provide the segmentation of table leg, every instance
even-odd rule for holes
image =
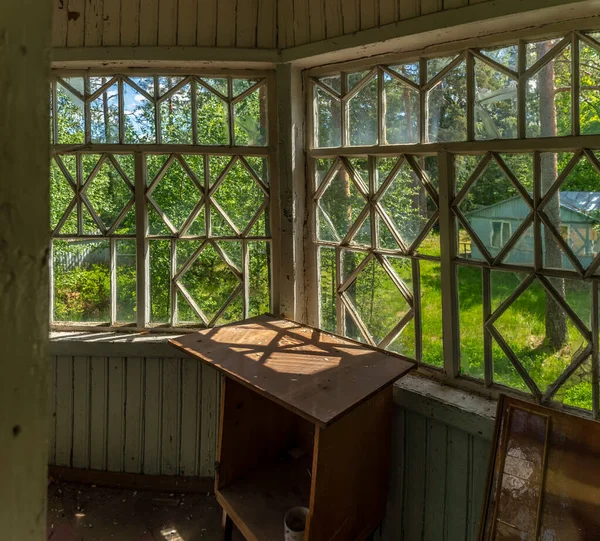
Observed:
[[[221,541],[232,541],[233,537],[233,522],[227,514],[225,510],[223,510],[222,521],[222,530]]]

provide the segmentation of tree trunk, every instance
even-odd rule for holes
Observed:
[[[540,125],[542,137],[555,137],[557,133],[557,125],[555,99],[554,62],[551,62],[539,72]],[[554,349],[559,349],[565,344],[567,337],[567,325],[566,316],[560,305],[548,294],[546,294],[546,317],[545,326],[547,343]],[[541,181],[542,193],[546,192],[552,185],[558,176],[556,155],[552,153],[544,153],[541,157]],[[562,252],[555,238],[546,227],[544,233],[545,255],[545,266],[555,268],[562,268]],[[545,208],[545,212],[550,220],[559,232],[561,223],[560,210],[560,194],[558,193]],[[564,279],[554,278],[549,279],[564,299],[565,293]],[[541,43],[537,45],[538,59],[552,47],[549,43]]]

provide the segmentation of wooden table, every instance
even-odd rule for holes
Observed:
[[[224,512],[224,538],[230,540],[232,521],[247,539],[261,541],[283,540],[283,519],[287,510],[295,506],[309,507],[306,541],[366,539],[377,528],[383,517],[387,495],[391,441],[392,383],[416,366],[412,361],[283,319],[261,316],[234,325],[204,330],[169,341],[173,346],[223,372],[218,459],[215,492]]]

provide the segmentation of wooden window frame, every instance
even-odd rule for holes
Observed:
[[[197,237],[186,235],[181,231],[174,231],[169,236],[150,235],[148,228],[148,209],[151,205],[150,189],[147,182],[146,156],[159,154],[168,155],[174,159],[187,155],[224,156],[238,161],[250,156],[266,158],[268,166],[268,185],[254,178],[266,197],[254,220],[264,210],[268,212],[268,236],[249,237],[250,226],[243,231],[238,231],[234,226],[235,236],[227,239],[242,242],[242,269],[237,273],[224,257],[240,283],[238,287],[243,298],[244,317],[248,316],[249,297],[248,278],[248,242],[263,241],[270,245],[270,276],[271,312],[278,312],[280,301],[277,283],[280,270],[280,218],[278,172],[277,106],[273,71],[239,71],[224,69],[191,70],[185,69],[160,71],[143,68],[103,68],[91,70],[53,70],[51,82],[53,135],[51,149],[52,158],[73,154],[80,165],[82,154],[93,154],[108,160],[114,154],[134,155],[135,173],[132,181],[133,203],[136,213],[136,235],[116,236],[110,231],[102,230],[102,235],[84,235],[80,226],[76,235],[60,235],[52,231],[50,253],[50,317],[52,330],[120,331],[133,332],[148,330],[156,332],[192,332],[199,327],[214,325],[221,311],[213,318],[201,317],[205,324],[181,326],[177,319],[175,292],[179,290],[178,281],[182,272],[175,273],[174,266],[177,240],[200,240],[212,244],[222,238],[209,236]],[[230,143],[235,143],[233,110],[237,102],[262,87],[267,88],[266,107],[266,125],[267,141],[264,146],[228,145],[203,145],[198,143],[196,91],[191,91],[193,134],[193,144],[169,144],[160,142],[160,115],[156,106],[164,97],[155,97],[156,143],[124,143],[124,109],[122,88],[126,77],[155,77],[155,85],[159,77],[185,77],[183,82],[198,81],[200,77],[214,77],[227,78],[229,87],[228,106]],[[108,240],[110,244],[111,321],[93,323],[54,322],[54,283],[52,263],[52,244],[55,239],[88,240]],[[82,144],[59,144],[57,140],[56,90],[57,81],[67,77],[93,77],[108,76],[113,83],[119,84],[119,143],[92,143],[88,106],[96,93],[82,96],[84,102],[85,140]],[[170,322],[152,325],[150,318],[149,242],[155,239],[171,240],[171,299]],[[136,291],[137,317],[135,323],[118,323],[116,319],[116,243],[120,239],[136,240]],[[232,91],[232,79],[259,79],[257,83],[235,97]],[[208,170],[205,165],[201,200],[212,203],[215,190],[208,181]],[[80,192],[81,178],[73,179],[76,205],[85,205]],[[210,227],[210,213],[206,215]],[[81,177],[81,166],[76,174]],[[226,174],[224,170],[217,182]]]
[[[305,245],[308,322],[314,326],[319,326],[319,247],[327,244],[317,238],[315,161],[320,158],[343,159],[366,156],[371,158],[410,155],[437,155],[439,171],[439,224],[440,230],[443,327],[443,370],[421,365],[419,369],[423,374],[453,385],[494,397],[503,392],[523,396],[530,396],[494,382],[492,360],[492,340],[503,340],[492,326],[499,313],[492,310],[491,293],[491,273],[495,269],[523,272],[540,281],[546,290],[552,295],[551,277],[571,278],[591,282],[592,300],[591,326],[576,320],[588,342],[586,348],[545,392],[540,391],[517,359],[512,359],[537,402],[558,407],[551,399],[558,389],[585,360],[592,358],[592,417],[600,418],[599,306],[600,275],[596,273],[600,265],[600,253],[586,270],[573,260],[574,270],[544,268],[541,241],[541,226],[549,227],[544,218],[540,181],[540,157],[542,152],[573,152],[577,157],[586,156],[600,174],[600,165],[590,149],[600,149],[600,135],[581,135],[579,108],[579,44],[584,43],[600,52],[600,43],[583,31],[571,28],[564,32],[556,32],[551,35],[518,35],[516,39],[483,38],[469,42],[471,46],[465,49],[452,44],[435,48],[435,53],[419,55],[408,53],[387,55],[379,59],[366,59],[310,69],[303,72],[307,104],[307,118],[305,135],[307,159],[307,211],[309,218]],[[525,226],[517,228],[514,235],[495,258],[483,247],[484,261],[468,260],[460,257],[455,231],[459,221],[464,225],[465,220],[457,206],[460,201],[455,190],[454,156],[459,155],[479,155],[488,161],[504,153],[532,153],[535,164],[535,194],[526,198],[532,210]],[[316,146],[316,101],[314,90],[316,86],[323,87],[318,78],[349,73],[363,70],[375,71],[378,78],[379,143],[371,146],[352,146],[343,144],[338,147],[321,148]],[[571,49],[571,131],[570,135],[548,138],[526,138],[526,83],[570,45]],[[475,138],[474,88],[474,59],[482,61],[517,82],[517,137],[513,139],[479,140]],[[385,130],[382,89],[382,75],[389,72],[392,64],[419,62],[422,83],[409,85],[419,90],[421,107],[420,142],[415,144],[381,144]],[[427,93],[436,82],[463,59],[466,63],[467,91],[467,137],[463,142],[427,142]],[[457,273],[460,266],[476,266],[482,271],[485,377],[480,380],[461,373],[460,358],[458,283]],[[531,266],[502,263],[503,259],[531,224],[535,240],[535,263]],[[480,48],[518,44],[518,67],[515,71],[483,56]],[[525,49],[526,43],[559,36],[559,42],[550,53],[531,66],[526,65]],[[428,83],[423,83],[427,59],[446,56],[456,54],[455,60]],[[341,109],[341,142],[348,143],[348,128],[345,109]],[[344,241],[335,246],[338,264],[340,250],[349,247]],[[341,298],[339,275],[337,285],[338,293],[337,306],[346,306]],[[347,102],[343,83],[342,91],[337,97],[343,104]],[[363,250],[377,257],[378,248],[372,247]],[[418,254],[397,253],[418,260],[423,257]],[[563,302],[557,301],[571,316],[572,309]],[[338,332],[344,333],[343,327],[338,313]],[[518,295],[513,295],[507,301],[507,307]],[[582,410],[561,406],[585,414]]]

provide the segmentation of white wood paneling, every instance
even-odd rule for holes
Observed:
[[[182,359],[181,406],[179,465],[178,474],[184,476],[196,475],[199,455],[198,448],[200,434],[201,414],[201,368],[196,360],[189,359]]]
[[[206,365],[202,365],[202,414],[201,425],[199,475],[210,477],[214,476],[215,469],[220,403],[220,377],[216,370]]]
[[[143,415],[144,365],[143,358],[135,357],[128,357],[126,361],[125,428],[124,463],[124,471],[131,473],[140,473],[142,464],[142,453]]]
[[[125,423],[124,416],[125,387],[124,383],[125,367],[125,359],[116,357],[118,358],[109,358],[108,377],[108,399],[107,410],[108,414],[107,433],[107,470],[112,471],[119,472],[123,471],[124,461],[123,453],[124,449],[124,427]]]
[[[85,468],[89,468],[89,457],[90,447],[89,443],[90,417],[90,399],[91,395],[90,380],[90,359],[87,357],[80,357],[76,356],[73,360],[73,442],[72,464],[74,467]]]
[[[59,356],[56,360],[56,438],[55,461],[56,465],[63,466],[71,466],[73,435],[73,357],[69,356]]]
[[[161,420],[162,424],[161,451],[161,473],[167,475],[176,475],[178,471],[179,453],[178,454],[179,443],[180,425],[179,406],[181,397],[180,388],[180,359],[171,358],[167,359],[162,359],[163,368],[162,373],[162,403]]]
[[[121,0],[120,40],[120,44],[124,46],[134,46],[139,45],[140,18],[141,0]]]
[[[107,466],[106,461],[107,426],[108,416],[108,359],[105,357],[90,357],[91,385],[90,444],[90,469],[105,470]]]
[[[144,438],[143,461],[142,472],[146,474],[160,474],[160,468],[161,434],[162,430],[161,419],[162,387],[161,383],[162,373],[162,363],[161,359],[155,358],[146,359],[144,399]]]
[[[67,5],[67,46],[72,47],[84,46],[85,20],[85,0],[63,0]]]

